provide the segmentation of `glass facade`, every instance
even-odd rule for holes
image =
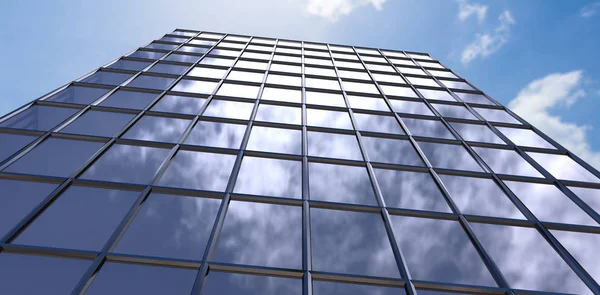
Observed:
[[[427,54],[185,30],[176,30],[0,118],[0,294],[420,294],[600,294],[600,173]]]

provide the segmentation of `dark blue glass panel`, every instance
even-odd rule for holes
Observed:
[[[115,248],[114,252],[138,255],[175,258],[182,259],[201,260],[220,205],[220,200],[195,197],[191,197],[157,194],[151,194],[145,202],[133,221]]]
[[[175,295],[184,294],[189,294],[193,286],[197,270],[190,269],[152,266],[107,262],[102,267],[98,274],[86,292],[87,295],[114,294],[144,294],[148,295],[171,294]]]
[[[165,53],[164,52],[152,51],[143,50],[139,50],[129,55],[129,57],[134,57],[148,59],[158,59],[165,55]]]
[[[59,132],[66,133],[84,134],[88,135],[112,137],[116,135],[130,120],[134,118],[134,115],[130,114],[99,111],[94,111],[92,110],[85,113]]]
[[[97,84],[112,85],[119,85],[134,75],[130,74],[120,73],[103,71],[99,71],[82,80],[82,82]]]
[[[413,136],[418,136],[439,138],[450,139],[455,139],[455,138],[448,129],[441,121],[435,120],[427,120],[406,118],[402,118],[402,120],[409,130]]]
[[[109,68],[126,70],[139,71],[151,64],[150,62],[146,62],[129,60],[123,60],[123,59],[116,62],[109,66],[107,67]]]
[[[149,116],[144,116],[139,120],[123,135],[123,138],[151,141],[171,142],[176,143],[191,122],[190,120],[183,119]]]
[[[69,294],[76,285],[90,264],[90,261],[74,259],[58,258],[40,256],[5,253],[0,253],[0,263],[3,267],[0,268],[0,285],[4,294]]]
[[[476,171],[483,171],[481,167],[462,145],[447,144],[443,144],[427,142],[418,142],[418,144],[425,155],[433,167],[438,168],[463,170]]]
[[[139,146],[135,146],[119,144],[116,144],[111,147],[89,168],[84,173],[81,178],[105,181],[126,182],[144,184],[148,184],[159,167],[169,153],[169,149]]]
[[[229,206],[222,231],[219,237],[219,243],[213,260],[221,262],[250,265],[300,269],[302,265],[302,208],[298,207],[258,203],[232,201]]]
[[[278,295],[282,294],[291,295],[302,295],[302,279],[297,279],[249,275],[229,273],[224,273],[211,271],[206,278],[205,284],[203,287],[203,295],[239,294],[250,295]]]
[[[285,160],[251,157],[246,156],[243,160],[238,176],[235,187],[234,192],[238,193],[293,198],[301,198],[301,184],[302,170],[300,161]]]
[[[70,187],[22,232],[13,242],[17,244],[86,250],[100,251],[108,239],[138,196],[140,192],[112,190],[83,187]]]
[[[449,212],[451,211],[443,195],[429,173],[382,169],[375,169],[375,174],[387,207],[404,208],[409,209],[435,211]]]
[[[30,174],[34,174],[63,177],[67,177],[71,175],[84,165],[83,164],[105,143],[49,138],[4,170],[4,171]]]
[[[119,90],[102,101],[99,105],[104,106],[123,108],[136,109],[140,110],[145,108],[149,104],[158,96],[154,93]]]
[[[68,103],[81,104],[89,104],[97,99],[109,91],[109,89],[101,88],[88,87],[76,86],[70,86],[62,91],[47,99],[48,101],[52,101]]]
[[[0,133],[0,162],[1,162],[9,157],[31,142],[37,138],[34,136],[21,135],[4,133]]]
[[[179,54],[173,53],[166,57],[165,60],[171,61],[184,62],[189,63],[193,63],[197,62],[200,58],[200,56],[189,55],[183,54]]]
[[[176,51],[196,53],[202,54],[207,52],[208,50],[208,48],[192,46],[183,46]]]
[[[167,89],[169,85],[175,81],[175,78],[157,77],[158,76],[141,75],[136,78],[132,81],[127,84],[128,87],[134,87],[152,89],[163,90]]]
[[[399,278],[399,274],[388,236],[385,230],[381,214],[311,208],[310,211],[313,270],[351,274]]]
[[[403,253],[411,275],[415,279],[449,283],[496,286],[495,282],[473,245],[461,226],[457,221],[403,216],[391,216],[391,220],[395,233],[395,237],[399,247]]]
[[[35,105],[18,114],[5,121],[0,123],[0,127],[46,131],[50,130],[78,111],[78,109],[57,107],[43,106]]]
[[[199,121],[190,134],[185,143],[193,145],[210,146],[237,149],[239,149],[245,131],[247,126],[246,125],[222,123],[205,121]]]
[[[409,141],[405,140],[370,137],[363,136],[362,141],[370,160],[369,161],[403,165],[407,165],[424,166],[422,161]]]
[[[169,64],[163,63],[159,63],[154,66],[147,71],[151,72],[169,74],[176,75],[180,75],[184,73],[189,67],[188,66],[178,65]]]
[[[206,99],[202,98],[182,96],[170,95],[165,95],[153,106],[151,110],[154,111],[176,113],[184,114],[197,115],[200,110],[206,101]]]
[[[31,182],[17,181],[0,179],[0,191],[3,192],[0,196],[0,202],[3,206],[0,206],[0,237],[4,235],[23,218],[48,195],[59,185],[53,184]]]
[[[217,191],[224,191],[227,185],[236,157],[235,155],[188,151],[179,151],[169,165],[158,184],[164,186],[169,186],[193,189]]]
[[[365,166],[346,166],[311,162],[309,165],[309,183],[310,199],[314,200],[334,202],[373,205],[377,205],[373,188]]]
[[[158,43],[154,42],[146,46],[145,48],[153,49],[168,50],[173,50],[178,47],[177,46],[177,45],[172,44],[168,44]]]
[[[355,295],[369,295],[373,294],[382,295],[402,295],[406,294],[405,290],[400,287],[387,287],[371,285],[364,285],[345,283],[336,282],[318,281],[314,280],[313,283],[313,295],[346,295],[350,294]]]

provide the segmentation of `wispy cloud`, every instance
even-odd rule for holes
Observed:
[[[594,16],[597,12],[598,9],[600,9],[600,1],[596,2],[594,2],[587,5],[586,5],[580,9],[580,16],[586,18]]]
[[[321,17],[333,22],[337,21],[342,16],[349,15],[354,10],[361,7],[371,5],[378,10],[383,10],[383,5],[386,0],[306,0],[305,10],[308,14]]]
[[[478,20],[481,24],[485,19],[487,13],[488,7],[487,5],[483,5],[479,3],[468,3],[467,0],[459,0],[459,9],[458,18],[460,21],[464,21],[472,15],[476,15]]]
[[[461,58],[462,63],[466,65],[476,58],[484,58],[498,51],[508,40],[510,36],[512,26],[516,23],[509,10],[505,10],[498,18],[499,23],[493,32],[489,32],[484,34],[478,34],[475,40],[471,43],[463,50]]]
[[[573,104],[580,98],[585,96],[585,92],[581,87],[583,74],[581,70],[577,70],[565,73],[553,73],[539,79],[533,81],[520,91],[516,98],[509,102],[509,107],[518,114],[552,138],[585,160],[591,165],[595,167],[600,167],[600,151],[593,151],[587,137],[587,132],[593,128],[587,125],[580,125],[570,122],[566,122],[558,115],[553,115],[549,112],[561,107],[566,109]]]

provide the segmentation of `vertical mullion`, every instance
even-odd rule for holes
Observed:
[[[303,282],[302,295],[312,295],[312,277],[311,273],[312,269],[312,258],[310,218],[309,193],[309,181],[308,150],[307,127],[306,100],[305,77],[304,48],[304,41],[301,44],[301,85],[302,89],[301,96],[301,104],[302,144],[302,228],[302,253],[303,261],[302,265],[303,271]]]

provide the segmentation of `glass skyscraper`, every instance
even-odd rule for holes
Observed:
[[[186,30],[176,30],[0,118],[0,294],[295,294],[299,295],[350,294],[600,294],[600,173],[547,136],[427,54]]]

